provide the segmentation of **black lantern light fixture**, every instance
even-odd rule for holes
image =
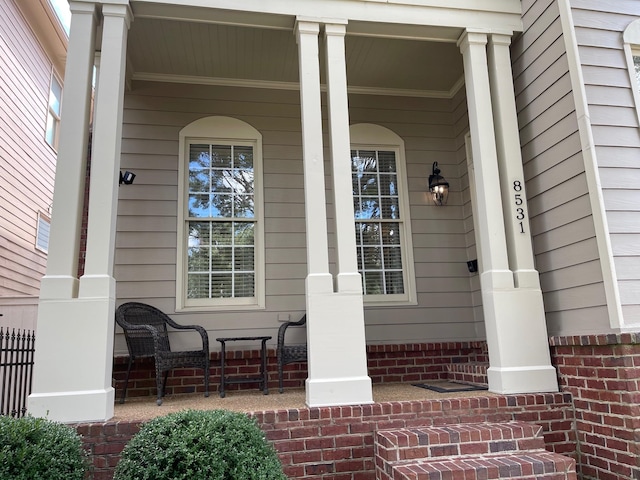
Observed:
[[[136,176],[137,175],[132,172],[128,171],[122,172],[121,170],[119,177],[119,185],[125,184],[126,185],[130,185],[133,183]]]
[[[434,162],[432,168],[432,173],[429,177],[429,191],[436,206],[440,206],[445,205],[447,201],[449,192],[449,184],[440,174],[440,170],[438,167],[438,162]]]

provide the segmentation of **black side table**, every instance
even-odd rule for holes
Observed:
[[[268,382],[266,364],[266,342],[272,338],[271,336],[260,336],[256,337],[232,337],[216,338],[221,344],[221,381],[219,394],[221,398],[225,398],[225,387],[230,384],[243,383],[259,383],[261,391],[266,395],[268,394]],[[261,341],[261,365],[260,376],[252,377],[231,377],[225,376],[226,343],[231,341]]]

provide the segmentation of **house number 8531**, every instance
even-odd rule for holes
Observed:
[[[514,198],[514,202],[516,207],[515,212],[515,217],[518,223],[519,227],[520,233],[525,233],[524,224],[525,217],[524,202],[522,190],[523,189],[522,184],[520,180],[516,180],[513,182]]]

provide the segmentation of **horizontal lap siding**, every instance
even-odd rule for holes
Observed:
[[[13,0],[0,2],[0,243],[0,298],[37,297],[41,278],[45,271],[46,255],[34,249],[38,211],[46,212],[51,202],[55,167],[55,153],[44,140],[51,70],[51,62]]]
[[[553,335],[597,331],[608,323],[601,272],[590,205],[569,73],[558,7],[554,0],[524,0],[522,4],[524,32],[513,41],[512,56],[516,101],[536,267],[540,273],[549,333]]]
[[[618,0],[614,2],[596,2],[592,0],[572,0],[571,3],[587,97],[600,177],[608,222],[623,312],[626,324],[638,324],[640,317],[640,269],[629,269],[628,265],[637,265],[640,258],[640,161],[640,129],[632,89],[637,87],[631,83],[622,42],[623,32],[630,23],[640,18],[640,3],[634,0]]]
[[[306,239],[299,95],[298,91],[275,91],[243,88],[173,85],[135,82],[125,101],[122,153],[122,167],[138,174],[134,186],[119,188],[116,260],[117,302],[136,300],[149,302],[170,313],[175,311],[178,181],[178,134],[181,128],[201,117],[215,115],[235,117],[254,126],[263,135],[263,155],[265,212],[266,306],[265,311],[188,313],[178,314],[180,322],[201,324],[210,331],[210,339],[222,335],[277,335],[278,314],[290,314],[293,320],[305,309]],[[446,178],[452,183],[453,197],[459,194],[458,168],[450,100],[412,99],[377,96],[352,95],[349,99],[351,123],[377,123],[394,131],[405,140],[414,253],[419,305],[395,309],[366,307],[367,341],[374,343],[465,339],[473,336],[469,275],[466,269],[467,245],[460,207],[442,209],[429,204],[425,194],[427,178],[433,162],[438,161]],[[335,248],[330,169],[325,167],[329,218],[329,240],[331,268],[335,268]],[[115,350],[122,354],[126,348],[119,337]]]

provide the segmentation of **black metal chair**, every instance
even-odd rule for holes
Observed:
[[[120,402],[124,404],[132,364],[136,358],[147,357],[153,357],[155,361],[157,392],[157,404],[161,405],[165,390],[168,373],[171,369],[192,367],[204,369],[205,397],[209,397],[209,344],[207,332],[203,327],[196,325],[185,326],[176,323],[167,315],[155,307],[142,303],[130,302],[122,305],[116,310],[116,321],[123,328],[129,353],[129,361],[125,383]],[[178,330],[196,330],[202,338],[202,349],[190,351],[172,351],[170,345],[167,325]]]
[[[283,369],[285,365],[298,362],[307,362],[307,343],[301,344],[285,345],[285,336],[287,328],[291,326],[304,326],[306,323],[306,313],[299,321],[293,322],[286,322],[279,326],[277,344],[277,357],[279,388],[279,392],[283,394]]]

